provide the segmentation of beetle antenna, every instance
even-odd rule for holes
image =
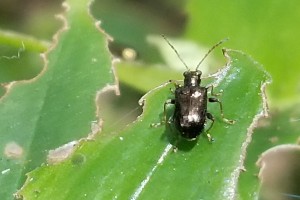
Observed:
[[[218,43],[211,47],[211,49],[209,49],[209,50],[202,59],[199,63],[196,68],[196,72],[197,71],[199,67],[208,55],[217,47],[228,40],[230,39],[228,38],[226,38],[222,40],[218,42]]]
[[[165,36],[166,35],[161,34],[163,35],[161,35],[168,44],[174,51],[178,57],[184,65],[188,71],[190,70],[187,65],[183,60],[175,48],[169,41]]]

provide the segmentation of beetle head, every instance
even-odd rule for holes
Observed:
[[[183,73],[184,79],[184,86],[199,86],[201,82],[201,76],[202,72],[199,70],[195,70],[197,71],[186,71]]]

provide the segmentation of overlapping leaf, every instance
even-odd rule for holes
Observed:
[[[0,199],[12,199],[15,191],[21,187],[24,182],[26,173],[41,165],[45,161],[48,151],[71,141],[86,137],[91,131],[91,122],[97,120],[96,98],[97,92],[108,85],[114,84],[114,78],[111,66],[111,58],[107,48],[107,36],[98,28],[94,20],[88,13],[89,0],[81,1],[73,1],[71,0],[66,3],[67,12],[61,18],[63,22],[63,28],[55,38],[54,45],[50,51],[45,57],[45,66],[42,73],[32,80],[18,82],[13,85],[5,96],[0,101],[0,145],[1,149],[0,170],[2,173],[0,176]]]

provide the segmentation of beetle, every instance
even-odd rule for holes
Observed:
[[[221,41],[214,45],[205,55],[196,67],[195,71],[191,71],[181,57],[175,48],[163,34],[162,36],[177,55],[186,68],[188,70],[183,73],[184,78],[183,85],[178,84],[176,81],[170,80],[170,82],[173,82],[175,86],[175,98],[167,100],[164,104],[164,122],[167,122],[167,113],[166,115],[167,106],[171,104],[175,105],[174,113],[172,118],[176,128],[180,133],[182,137],[188,140],[195,140],[203,132],[207,119],[212,121],[209,128],[205,132],[207,136],[209,141],[213,141],[213,139],[209,132],[213,125],[215,121],[215,119],[211,113],[207,111],[207,103],[218,103],[220,108],[221,116],[224,122],[232,124],[236,121],[227,119],[224,116],[222,103],[216,96],[220,95],[213,92],[213,85],[206,87],[201,85],[201,78],[202,72],[198,69],[201,64],[210,53],[214,49],[225,41],[228,39],[226,39]],[[212,97],[208,97],[208,92],[210,88],[210,93]]]

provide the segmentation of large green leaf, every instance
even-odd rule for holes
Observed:
[[[92,141],[82,141],[79,147],[70,158],[58,164],[43,166],[28,174],[27,182],[19,194],[27,199],[153,199],[234,199],[237,192],[237,183],[240,173],[243,169],[246,148],[251,138],[252,130],[257,119],[265,114],[265,106],[263,101],[264,89],[265,84],[270,81],[270,77],[259,64],[241,52],[228,50],[227,55],[229,60],[227,66],[214,76],[216,79],[207,83],[212,83],[217,86],[216,90],[223,90],[222,100],[226,117],[237,120],[234,125],[229,125],[222,121],[218,105],[209,105],[209,110],[216,118],[216,122],[211,131],[215,141],[211,144],[203,134],[195,141],[191,142],[183,140],[174,141],[176,132],[173,126],[166,126],[150,127],[152,123],[159,122],[163,116],[163,105],[166,99],[172,97],[170,90],[174,85],[167,83],[151,91],[143,98],[144,108],[143,114],[132,124],[120,132],[109,132],[103,131]],[[175,153],[171,144],[177,143],[178,149]]]
[[[88,0],[82,1],[69,0],[66,5],[68,11],[61,18],[63,22],[63,28],[54,39],[54,45],[51,49],[44,57],[46,64],[41,74],[29,81],[21,81],[12,85],[6,94],[0,101],[0,145],[1,149],[0,170],[3,172],[0,177],[0,199],[13,199],[13,193],[23,185],[25,178],[25,174],[45,162],[48,151],[71,141],[86,137],[91,131],[91,122],[97,120],[96,96],[98,91],[108,85],[113,85],[115,81],[111,66],[111,58],[107,48],[107,36],[98,27],[93,18],[89,15],[87,7],[90,2]]]

